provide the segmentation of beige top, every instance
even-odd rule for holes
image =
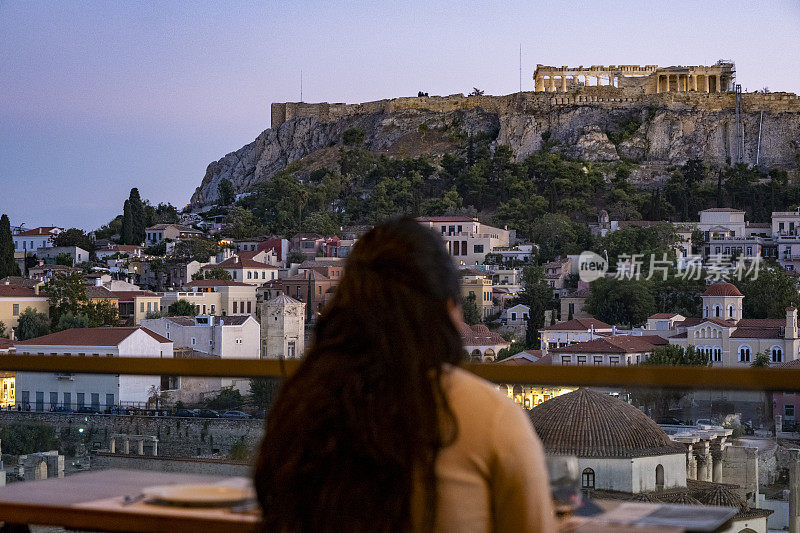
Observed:
[[[444,389],[458,425],[458,436],[453,444],[441,450],[436,465],[439,499],[436,528],[437,532],[464,532],[475,533],[490,532],[539,533],[554,532],[557,528],[546,471],[543,448],[528,418],[520,407],[499,392],[495,386],[460,368],[451,368],[443,377]],[[419,492],[411,501],[421,502]]]

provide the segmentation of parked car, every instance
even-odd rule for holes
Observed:
[[[719,422],[712,419],[698,419],[694,422],[696,426],[704,425],[711,426],[717,426],[721,425]]]
[[[175,413],[176,418],[177,417],[195,417],[196,415],[192,410],[184,409],[177,409]]]
[[[200,409],[197,416],[201,418],[219,418],[220,416],[218,412],[214,410],[210,409]]]
[[[662,417],[657,420],[658,425],[659,424],[672,425],[681,425],[685,424],[679,419],[673,416],[665,416],[667,417]]]
[[[221,416],[222,418],[233,419],[250,419],[251,417],[250,415],[244,412],[237,410],[229,410],[224,412]]]

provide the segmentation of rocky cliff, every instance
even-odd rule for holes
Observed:
[[[768,168],[783,168],[795,173],[800,167],[800,99],[791,93],[743,94],[739,109],[741,136],[737,136],[736,104],[734,94],[666,93],[651,95],[633,95],[613,87],[590,87],[571,93],[520,93],[504,96],[402,98],[359,104],[272,104],[272,125],[249,144],[211,164],[191,200],[193,207],[216,202],[220,180],[227,177],[238,192],[246,192],[288,165],[325,148],[340,145],[343,133],[354,126],[366,131],[365,147],[373,151],[402,156],[410,138],[435,153],[447,136],[443,132],[498,132],[497,143],[510,145],[519,160],[544,147],[587,160],[612,164],[624,158],[637,164],[634,177],[644,183],[667,175],[667,167],[696,157],[718,166],[738,160]]]

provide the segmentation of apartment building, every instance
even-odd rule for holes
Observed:
[[[420,217],[416,220],[431,228],[441,235],[449,252],[456,264],[465,267],[483,264],[487,254],[492,252],[496,248],[509,248],[511,239],[511,232],[506,229],[499,229],[479,222],[477,218],[458,216],[437,216],[433,217]]]

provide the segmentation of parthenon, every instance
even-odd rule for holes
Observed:
[[[735,68],[732,62],[722,60],[711,66],[680,66],[660,67],[656,65],[621,65],[577,67],[537,65],[534,75],[535,92],[567,92],[584,87],[597,86],[609,86],[649,94],[675,91],[680,92],[694,91],[709,93],[718,93],[732,90],[735,78]]]

